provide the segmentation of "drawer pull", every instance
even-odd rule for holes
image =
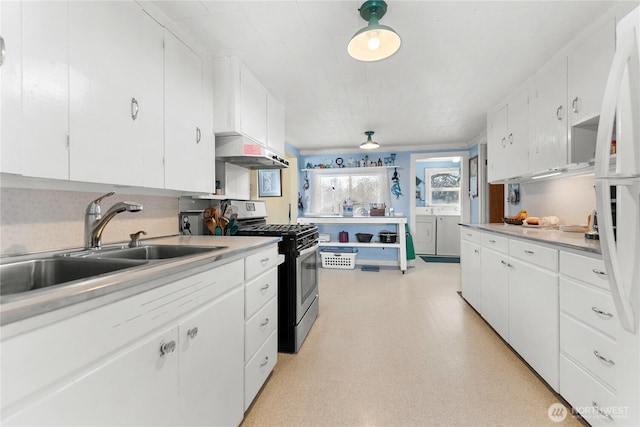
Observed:
[[[481,252],[477,249],[474,249],[474,251],[477,255],[478,254]]]
[[[266,318],[265,321],[260,324],[260,327],[262,327],[266,326],[269,322],[269,318]]]
[[[497,243],[496,242],[495,240],[491,239],[488,241],[493,244]]]
[[[502,260],[501,261],[500,260],[501,264],[506,266],[507,265],[508,265],[506,261]]]
[[[524,250],[524,253],[528,255],[534,255],[535,253],[534,251],[526,250]]]
[[[261,259],[260,261],[262,265],[266,265],[268,262],[270,258],[268,257]]]
[[[270,285],[268,284],[267,284],[259,289],[261,290],[259,291],[265,291],[269,289]]]
[[[611,313],[605,312],[601,310],[594,306],[592,306],[591,309],[596,313],[600,315],[609,317],[613,317],[613,314]]]
[[[466,233],[467,236],[471,237],[472,235],[472,233]]]
[[[609,414],[599,408],[598,404],[594,401],[592,401],[592,405],[596,410],[597,412],[606,417],[610,420],[613,421],[613,417]]]
[[[601,360],[611,365],[615,365],[615,362],[599,354],[600,353],[596,350],[593,351],[593,352],[596,357]]]
[[[592,269],[592,272],[598,275],[606,276],[606,272],[602,271],[598,269]]]
[[[267,357],[266,355],[265,360],[264,362],[260,364],[260,368],[261,368],[267,365],[269,361],[268,355]]]

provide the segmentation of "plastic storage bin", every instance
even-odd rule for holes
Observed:
[[[330,269],[354,269],[357,252],[357,249],[322,249],[320,253],[322,261],[322,267]]]

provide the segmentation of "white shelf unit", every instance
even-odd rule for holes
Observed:
[[[401,167],[393,165],[385,165],[383,166],[371,166],[359,167],[361,166],[353,167],[346,167],[340,168],[336,167],[324,168],[303,168],[299,170],[303,172],[308,171],[313,172],[324,171],[341,172],[348,173],[354,171],[364,170],[371,169],[375,170],[376,169],[402,169]]]
[[[398,258],[399,267],[403,274],[407,269],[405,224],[407,224],[407,218],[398,216],[393,217],[387,216],[374,217],[358,216],[351,217],[333,216],[317,216],[315,217],[298,217],[298,224],[365,224],[370,225],[374,224],[387,225],[395,225],[398,234],[397,243],[372,243],[350,242],[345,243],[335,242],[321,242],[318,246],[325,247],[358,247],[381,248],[393,248],[398,249]]]

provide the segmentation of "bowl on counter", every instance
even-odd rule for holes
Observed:
[[[371,240],[373,236],[373,234],[363,233],[356,233],[356,235],[358,242],[365,243],[369,243]]]

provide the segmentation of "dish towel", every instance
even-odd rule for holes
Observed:
[[[415,258],[415,252],[412,237],[409,229],[408,224],[405,224],[406,242],[406,254],[407,260],[414,260]]]

